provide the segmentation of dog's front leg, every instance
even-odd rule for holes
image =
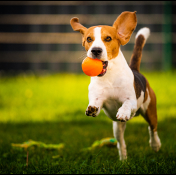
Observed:
[[[86,115],[89,116],[95,117],[98,116],[98,115],[100,112],[102,108],[103,104],[103,99],[97,95],[89,94],[89,104],[86,110]]]
[[[127,121],[134,116],[137,110],[137,101],[132,99],[130,100],[131,99],[127,99],[122,105],[119,109],[116,116],[118,118],[116,119],[123,122]]]

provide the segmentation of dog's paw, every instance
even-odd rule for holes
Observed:
[[[99,108],[98,108],[94,106],[88,106],[87,110],[86,111],[86,115],[89,116],[96,117],[96,115],[98,111]]]
[[[125,122],[129,120],[131,116],[131,111],[125,110],[123,108],[119,108],[119,109],[116,116],[118,118],[116,119],[122,122]]]
[[[148,127],[149,131],[150,138],[149,143],[152,149],[156,152],[158,152],[161,146],[161,142],[159,137],[156,131],[154,132],[151,131],[150,126]]]

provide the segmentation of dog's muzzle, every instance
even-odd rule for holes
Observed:
[[[98,47],[94,47],[91,49],[92,57],[93,59],[98,58],[96,59],[101,59],[102,53],[103,52],[102,48]],[[103,67],[102,72],[98,75],[99,77],[103,76],[106,72],[107,71],[108,61],[102,61]]]
[[[95,58],[101,59],[100,58],[103,50],[101,49],[103,48],[97,47],[93,47],[91,50],[92,54],[92,58],[96,59]]]
[[[107,71],[108,61],[102,61],[103,65],[103,67],[102,71],[98,76],[100,77],[104,75]]]

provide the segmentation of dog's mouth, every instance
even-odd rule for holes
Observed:
[[[102,61],[103,65],[103,67],[102,71],[98,76],[100,77],[104,75],[105,75],[105,74],[107,71],[108,61]]]

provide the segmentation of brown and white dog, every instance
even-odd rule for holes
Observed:
[[[105,113],[113,122],[113,131],[114,135],[117,140],[117,146],[119,153],[120,160],[124,160],[127,159],[127,155],[126,146],[124,138],[124,133],[127,121],[136,115],[141,114],[149,124],[149,133],[150,139],[149,141],[150,145],[154,151],[158,151],[161,146],[160,140],[157,133],[157,120],[156,97],[146,78],[140,73],[140,65],[142,54],[142,50],[151,31],[147,28],[143,28],[139,30],[136,36],[134,49],[129,66],[127,63],[120,49],[120,45],[124,45],[127,44],[137,24],[136,12],[130,12],[126,11],[120,14],[112,26],[100,25],[87,28],[80,24],[78,18],[75,17],[71,19],[70,23],[74,31],[79,31],[82,35],[82,44],[85,48],[87,52],[87,56],[93,58],[97,58],[101,60],[103,64],[103,70],[98,76],[92,77],[89,87],[89,103],[86,111],[86,115],[95,117],[99,114],[101,109],[103,109]]]

